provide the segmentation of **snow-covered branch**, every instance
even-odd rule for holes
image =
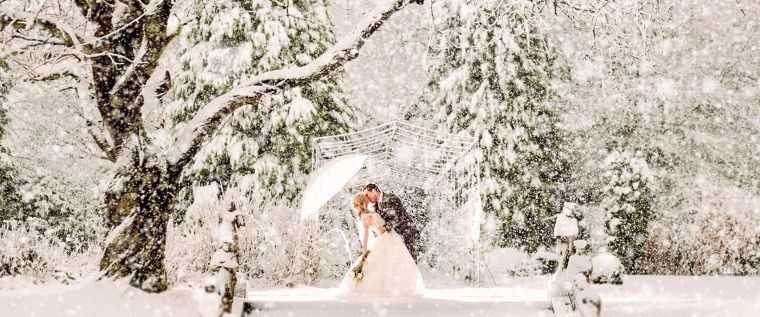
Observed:
[[[112,147],[102,133],[96,131],[96,124],[89,120],[86,120],[87,129],[88,133],[92,138],[95,143],[98,147],[98,148],[102,150],[106,158],[110,161],[115,162],[116,158]]]
[[[386,21],[394,14],[410,3],[421,3],[421,1],[399,0],[383,0],[369,16],[353,30],[311,63],[298,67],[293,67],[266,72],[245,81],[228,92],[216,98],[200,109],[193,119],[180,131],[174,144],[167,154],[168,161],[177,169],[181,170],[183,166],[189,162],[201,148],[212,136],[226,117],[242,106],[251,104],[256,105],[263,95],[274,93],[293,87],[303,85],[320,79],[351,60],[357,57],[360,49],[368,38]]]
[[[35,28],[40,29],[61,40],[68,46],[78,48],[81,46],[81,36],[76,32],[74,28],[63,22],[50,18],[41,17],[28,12],[10,11],[5,8],[0,8],[0,30],[10,27],[18,30]]]

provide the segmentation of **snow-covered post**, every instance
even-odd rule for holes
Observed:
[[[556,316],[564,316],[572,313],[573,309],[573,300],[574,293],[573,276],[567,272],[569,260],[573,247],[571,243],[576,235],[579,233],[578,222],[574,215],[575,203],[565,203],[561,212],[558,216],[555,223],[553,235],[557,240],[557,247],[560,257],[557,270],[550,281],[550,295],[552,307]]]
[[[601,309],[601,304],[599,295],[589,287],[589,282],[592,270],[592,263],[591,259],[587,253],[588,247],[588,243],[584,240],[576,240],[572,242],[576,253],[569,257],[566,269],[560,269],[554,276],[550,284],[551,302],[555,316],[599,316]]]
[[[214,283],[214,287],[206,286],[208,292],[217,292],[221,297],[218,316],[222,316],[231,312],[237,277],[236,272],[240,262],[238,231],[238,227],[243,225],[242,215],[236,210],[235,202],[230,202],[227,212],[220,212],[219,221],[219,233],[218,248],[212,257],[210,265],[215,276]]]
[[[589,287],[589,283],[592,269],[592,262],[587,252],[588,243],[584,240],[575,240],[573,244],[575,248],[575,254],[570,257],[565,277],[572,280],[573,289],[569,295],[572,307],[576,314],[584,317],[591,316],[600,316],[601,304],[599,295]]]
[[[578,222],[574,212],[577,205],[574,203],[569,203],[565,202],[561,212],[558,216],[554,228],[553,234],[557,240],[557,250],[560,255],[560,259],[558,265],[558,272],[566,269],[567,267],[569,258],[572,253],[572,245],[571,243],[578,234],[579,233]]]

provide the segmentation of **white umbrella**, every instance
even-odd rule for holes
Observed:
[[[304,219],[314,214],[318,213],[320,208],[339,192],[340,192],[353,176],[363,167],[364,163],[368,156],[359,154],[351,154],[342,156],[332,159],[319,168],[312,176],[302,196],[301,219]]]

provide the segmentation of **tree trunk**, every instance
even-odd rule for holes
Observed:
[[[178,190],[175,177],[167,169],[167,164],[143,152],[133,158],[126,168],[119,168],[106,193],[105,199],[110,232],[106,241],[106,248],[100,263],[100,268],[106,276],[114,278],[130,278],[131,285],[149,292],[162,292],[168,287],[166,268],[164,264],[167,226]]]

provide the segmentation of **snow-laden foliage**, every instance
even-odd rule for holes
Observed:
[[[559,15],[546,12],[543,29],[550,30],[573,76],[558,86],[566,111],[562,112],[561,127],[571,133],[572,178],[568,188],[577,200],[594,208],[602,204],[606,182],[602,163],[609,152],[621,148],[639,150],[651,169],[657,172],[657,187],[652,189],[652,209],[658,216],[651,224],[646,253],[659,256],[641,258],[640,268],[648,272],[662,274],[706,272],[701,264],[681,266],[675,254],[709,254],[716,245],[732,245],[733,235],[715,234],[709,244],[697,243],[697,235],[684,235],[684,229],[695,225],[696,219],[708,218],[714,212],[728,212],[722,204],[734,200],[729,190],[709,190],[715,202],[713,207],[705,208],[702,193],[693,186],[697,182],[717,184],[745,192],[747,200],[760,194],[756,175],[760,174],[757,119],[760,114],[757,74],[760,70],[756,57],[760,48],[748,44],[760,41],[759,25],[751,18],[760,12],[758,2],[690,1],[619,2],[597,7],[582,5],[577,8],[595,8],[598,12],[559,7]],[[735,268],[740,259],[735,256],[731,267]],[[592,240],[593,248],[601,247]]]
[[[646,272],[653,274],[666,274],[703,275],[707,274],[730,275],[760,275],[760,210],[760,198],[747,191],[725,183],[713,183],[702,177],[680,184],[700,198],[689,202],[683,208],[664,213],[660,217],[665,219],[656,223],[653,227],[647,244]],[[687,190],[683,188],[678,192]]]
[[[563,149],[563,136],[557,125],[555,81],[560,79],[562,72],[555,65],[556,53],[546,40],[546,35],[526,22],[526,17],[531,15],[530,3],[523,1],[439,1],[432,4],[435,15],[436,41],[430,55],[441,62],[434,66],[431,79],[420,101],[406,112],[407,118],[450,132],[474,134],[479,141],[475,151],[481,162],[483,207],[487,213],[498,215],[501,229],[496,243],[501,246],[519,246],[533,253],[539,246],[551,246],[551,224],[543,219],[554,214],[559,207],[561,186],[566,158]]]
[[[0,143],[0,242],[0,276],[21,274],[41,278],[49,278],[58,266],[69,266],[74,270],[92,271],[95,260],[92,256],[92,251],[96,249],[96,239],[100,227],[95,215],[88,215],[74,197],[83,194],[67,187],[56,178],[41,173],[31,176],[18,170],[13,162],[11,153]],[[3,140],[8,122],[6,96],[11,88],[12,83],[6,63],[0,59],[0,140]]]
[[[337,279],[345,273],[351,261],[358,253],[358,236],[351,213],[343,212],[344,208],[340,207],[324,211],[318,224],[316,219],[301,221],[298,211],[286,205],[273,203],[258,204],[244,203],[237,207],[244,219],[245,226],[238,228],[241,259],[238,269],[239,274],[258,285],[287,285],[310,284],[319,279]],[[209,270],[209,261],[217,248],[215,241],[218,234],[218,210],[226,210],[228,202],[219,200],[219,191],[215,184],[194,188],[194,202],[187,210],[182,221],[172,221],[167,240],[167,268],[171,284],[185,282],[198,283]],[[242,197],[238,197],[236,201],[247,201]]]
[[[68,248],[67,241],[59,238],[60,227],[51,226],[47,221],[37,218],[27,218],[22,221],[16,220],[7,220],[0,223],[0,272],[0,276],[11,275],[23,275],[45,280],[54,277],[54,273],[71,274],[75,276],[96,271],[98,247],[91,247],[73,252]]]
[[[651,172],[646,161],[639,152],[632,153],[626,150],[615,150],[610,153],[604,162],[606,185],[603,189],[603,195],[602,206],[605,211],[605,221],[606,231],[609,237],[607,241],[609,250],[620,258],[628,273],[640,273],[640,262],[649,231],[649,223],[655,216],[652,206],[653,199],[650,187],[654,180]]]
[[[421,251],[418,260],[419,264],[433,274],[449,280],[466,281],[472,281],[478,278],[475,258],[480,247],[472,237],[471,226],[479,224],[473,219],[473,212],[479,212],[474,205],[477,193],[461,191],[465,184],[443,183],[426,195],[421,195],[412,189],[398,194],[405,202],[408,211],[412,212],[417,227],[421,229],[418,245]],[[415,197],[427,198],[415,204]],[[490,241],[484,241],[485,248],[490,249]]]
[[[180,127],[197,110],[211,99],[226,92],[246,77],[287,66],[301,66],[313,60],[335,41],[325,1],[321,0],[290,2],[277,2],[257,0],[233,1],[195,1],[193,7],[196,26],[181,39],[179,45],[183,51],[180,58],[181,72],[173,79],[175,101],[169,103],[167,110],[174,124]],[[304,185],[311,166],[310,138],[314,137],[347,132],[356,118],[354,108],[346,104],[338,81],[342,73],[336,73],[312,84],[264,97],[264,101],[256,107],[250,106],[235,113],[198,156],[187,176],[186,183],[205,184],[216,182],[231,186],[241,185],[252,201],[264,201],[274,198],[292,202]],[[187,186],[186,199],[192,194]]]
[[[0,143],[0,220],[9,218],[21,206],[21,196],[18,187],[17,172],[13,167],[11,163],[11,158],[8,156],[7,149]],[[8,116],[8,107],[6,103],[6,95],[10,89],[12,84],[7,64],[0,58],[0,141],[2,140],[6,132],[7,126],[9,121]]]
[[[592,265],[593,267],[591,277],[592,281],[597,284],[623,284],[622,276],[623,277],[624,268],[619,258],[616,256],[607,252],[606,250],[602,250],[601,252],[592,258]]]

